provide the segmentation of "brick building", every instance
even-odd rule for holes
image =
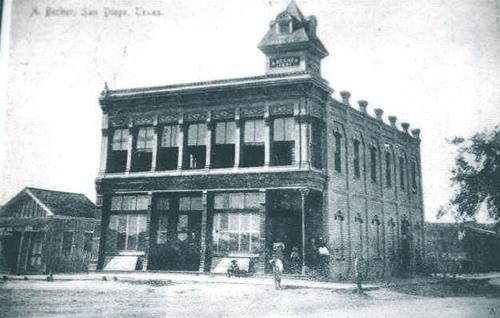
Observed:
[[[95,217],[96,207],[89,199],[82,194],[31,188],[24,189],[5,204],[0,213],[0,272],[5,272],[17,274],[26,273],[75,272],[88,271],[96,263],[99,237],[100,221]]]
[[[112,90],[106,86],[99,99],[103,114],[102,129],[101,164],[96,183],[98,202],[102,211],[102,233],[98,268],[119,263],[119,258],[136,260],[130,266],[150,269],[219,271],[229,258],[239,258],[242,263],[251,260],[251,268],[257,272],[266,271],[272,243],[280,239],[286,245],[285,255],[290,255],[292,247],[297,247],[301,256],[299,267],[303,273],[311,261],[312,239],[327,241],[331,252],[330,261],[331,275],[339,278],[351,275],[354,256],[363,255],[368,276],[391,275],[397,271],[413,272],[423,256],[423,215],[420,170],[420,141],[418,128],[409,132],[409,125],[403,122],[401,131],[396,126],[396,117],[390,115],[388,124],[384,123],[382,109],[375,109],[375,118],[367,114],[367,102],[359,101],[359,111],[350,105],[348,91],[341,92],[342,101],[332,97],[333,90],[321,75],[321,60],[329,54],[316,34],[317,21],[314,16],[305,17],[293,1],[272,23],[258,47],[266,56],[266,74],[261,76],[154,87]]]

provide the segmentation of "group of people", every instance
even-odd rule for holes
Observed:
[[[285,245],[281,240],[277,240],[273,245],[272,254],[272,259],[269,261],[272,267],[274,276],[276,289],[281,289],[281,276],[283,272],[285,259],[289,262],[288,267],[290,273],[297,274],[301,272],[302,266],[302,257],[299,253],[299,250],[297,246],[292,247],[289,257],[285,258]],[[324,241],[320,238],[317,242],[315,238],[312,238],[309,246],[307,267],[309,274],[316,276],[329,277],[329,265],[330,253]]]
[[[330,253],[325,243],[321,238],[317,240],[315,238],[311,238],[306,255],[308,274],[314,276],[325,278],[329,277],[329,271]],[[284,270],[285,254],[285,245],[281,240],[277,240],[272,247],[272,257],[269,261],[273,272],[275,287],[278,291],[282,288],[281,283],[281,278]],[[291,252],[288,258],[290,273],[300,273],[302,266],[302,258],[297,247],[292,247]],[[362,269],[363,257],[356,257],[354,263],[354,271],[357,287],[359,292],[362,292],[361,282],[362,280]],[[238,267],[236,260],[232,260],[231,266],[228,270],[228,276],[240,276],[241,271]]]

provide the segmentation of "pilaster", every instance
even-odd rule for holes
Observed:
[[[212,143],[212,137],[213,125],[214,127],[211,117],[211,113],[209,110],[207,117],[206,123],[207,127],[206,140],[206,154],[205,169],[210,169],[211,165],[211,161]]]
[[[234,167],[235,169],[239,167],[240,165],[241,152],[242,136],[241,132],[242,126],[241,128],[242,123],[240,119],[240,110],[238,107],[235,111],[235,154]]]
[[[127,158],[126,171],[124,172],[129,173],[131,170],[132,164],[133,150],[133,146],[134,140],[135,130],[131,122],[129,125],[129,137],[128,141]]]
[[[146,240],[145,244],[146,248],[144,258],[142,265],[142,271],[144,271],[148,269],[149,252],[151,233],[152,228],[151,224],[151,220],[153,207],[153,194],[152,192],[148,192],[148,207],[147,212],[146,227],[145,240]]]
[[[180,170],[182,169],[183,165],[185,143],[184,140],[185,125],[183,120],[181,118],[178,123],[178,132],[177,136],[178,140],[177,139],[178,147],[178,160],[177,169]]]
[[[100,160],[99,175],[105,174],[106,170],[108,158],[109,146],[109,131],[106,127],[102,129],[101,148]]]
[[[152,158],[151,171],[156,171],[157,160],[159,145],[159,141],[161,137],[161,127],[157,125],[159,124],[157,122],[157,118],[155,118],[154,123],[154,130],[153,141]]]
[[[201,222],[200,245],[200,259],[199,272],[205,272],[205,267],[207,255],[207,232],[208,210],[208,193],[205,189],[202,193],[202,218]]]
[[[266,210],[266,189],[259,189],[259,206],[260,228],[260,241],[259,239],[260,247],[258,261],[255,265],[255,271],[261,274],[265,272],[266,256],[267,258],[266,251]]]
[[[265,136],[264,147],[264,164],[265,168],[270,166],[271,158],[271,126],[270,128],[271,123],[271,119],[269,113],[269,105],[265,105],[264,120],[264,132]]]

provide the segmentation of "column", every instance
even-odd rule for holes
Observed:
[[[109,141],[109,130],[106,128],[102,130],[101,147],[100,160],[99,175],[105,174],[106,170],[108,157]]]
[[[206,142],[206,156],[205,169],[209,169],[211,165],[212,139],[212,133],[213,123],[210,116],[210,111],[209,113],[206,122],[207,127]]]
[[[181,170],[183,166],[184,150],[184,137],[185,125],[182,119],[178,121],[178,132],[177,136],[178,140],[177,142],[178,144],[178,159],[177,170]]]
[[[25,235],[25,231],[23,230],[21,233],[17,258],[16,265],[16,269],[15,273],[18,274],[22,271],[21,270],[20,266],[22,261],[23,253],[25,249],[25,248],[22,247],[25,245],[24,240]]]
[[[294,156],[295,160],[294,165],[299,166],[300,168],[301,162],[301,140],[300,123],[300,119],[299,115],[300,113],[299,104],[295,104],[294,107],[294,120],[295,118],[294,133],[295,139]]]
[[[301,139],[300,137],[301,146],[300,144],[301,152],[301,167],[305,169],[309,169],[310,167],[310,159],[309,161],[310,156],[309,151],[310,147],[309,128],[309,122],[306,118],[302,117],[300,119],[300,133]]]
[[[260,227],[259,229],[260,233],[260,247],[261,245],[259,257],[257,264],[255,264],[255,269],[257,273],[264,273],[265,269],[266,259],[266,219],[266,189],[259,189],[259,205]]]
[[[306,246],[305,229],[305,216],[306,200],[310,190],[306,188],[302,188],[298,191],[300,191],[301,197],[301,222],[302,250],[302,265],[301,274],[305,276],[305,270],[306,262],[305,264],[306,253],[306,249],[305,244]]]
[[[157,123],[157,119],[155,119],[154,126],[153,144],[152,157],[151,171],[156,171],[157,161],[158,151],[159,145],[159,141],[161,137],[161,128]]]
[[[207,232],[208,210],[208,194],[205,189],[202,193],[202,218],[201,222],[200,245],[200,259],[199,272],[204,272],[205,268],[207,253]]]
[[[271,130],[270,126],[271,124],[271,120],[269,116],[269,107],[267,104],[265,108],[264,119],[264,128],[265,138],[264,149],[265,153],[264,160],[264,164],[265,168],[270,166],[271,158]]]
[[[135,130],[131,122],[129,125],[129,136],[128,145],[127,156],[126,173],[128,173],[131,171],[133,152],[133,148],[134,136]]]
[[[235,114],[235,154],[234,167],[235,169],[239,167],[240,165],[241,149],[242,139],[241,126],[242,124],[240,118],[240,112],[239,108],[237,108]]]
[[[104,266],[106,253],[105,254],[106,246],[107,234],[107,230],[109,226],[110,219],[109,210],[111,202],[111,197],[103,194],[102,211],[101,226],[99,242],[98,260],[97,267],[98,270],[102,270]]]
[[[148,267],[149,253],[150,244],[151,232],[152,227],[151,224],[151,219],[153,207],[153,194],[152,192],[148,192],[148,198],[149,200],[147,212],[146,227],[146,233],[145,237],[146,243],[146,248],[144,258],[142,265],[142,271],[146,271]]]

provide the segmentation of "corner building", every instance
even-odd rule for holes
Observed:
[[[321,75],[321,60],[329,54],[316,34],[317,21],[314,16],[305,17],[293,1],[272,22],[258,48],[266,55],[266,74],[261,76],[154,87],[112,90],[105,87],[99,99],[103,114],[102,127],[101,164],[96,183],[98,202],[102,212],[102,227],[98,268],[105,269],[132,261],[131,269],[212,271],[223,272],[229,261],[238,258],[240,265],[258,273],[267,272],[273,242],[280,240],[285,243],[285,271],[293,272],[288,257],[293,247],[297,247],[301,258],[294,270],[299,274],[305,274],[311,266],[312,239],[326,241],[330,252],[330,276],[341,279],[352,276],[354,257],[363,255],[366,274],[371,277],[413,272],[420,267],[423,253],[423,214],[420,170],[419,129],[409,131],[409,125],[403,122],[401,131],[396,126],[396,117],[389,117],[390,125],[383,122],[381,109],[375,109],[375,118],[367,114],[367,102],[359,101],[359,111],[350,105],[348,91],[341,92],[342,101],[332,98],[333,90]]]

